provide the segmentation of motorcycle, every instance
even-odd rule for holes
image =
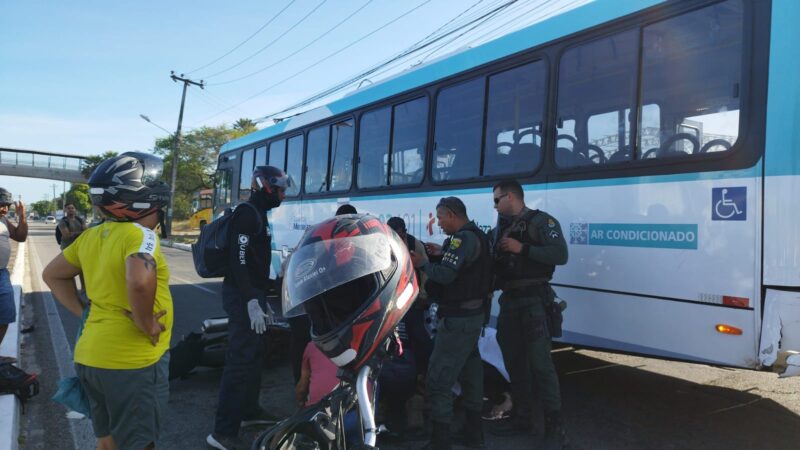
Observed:
[[[339,384],[332,392],[315,404],[301,410],[292,416],[280,422],[257,437],[252,446],[252,450],[333,450],[356,449],[375,449],[379,431],[375,421],[375,403],[376,381],[384,361],[394,356],[402,356],[402,346],[398,337],[392,334],[370,360],[356,372],[340,369],[337,375],[340,380]],[[347,430],[346,417],[355,413],[358,419],[358,427],[354,430]]]

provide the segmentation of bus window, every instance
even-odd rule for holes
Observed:
[[[627,126],[627,119],[625,116],[625,111],[611,111],[590,116],[587,122],[588,150],[589,159],[594,163],[605,163],[612,156],[620,150],[620,143],[624,146],[627,141],[629,130]],[[628,160],[630,156],[623,158]]]
[[[354,121],[351,119],[332,124],[330,128],[331,138],[330,191],[346,191],[350,189],[352,183],[354,135]]]
[[[255,158],[255,166],[262,166],[267,164],[267,146],[263,146],[256,149]]]
[[[363,114],[360,120],[358,173],[357,182],[359,188],[368,188],[386,186],[388,179],[388,167],[387,163],[390,139],[390,131],[391,111],[388,107]]]
[[[328,184],[327,180],[329,149],[329,131],[328,126],[323,126],[309,131],[308,138],[305,171],[304,191],[307,193],[315,193],[327,191]]]
[[[641,126],[639,132],[639,150],[640,154],[645,153],[650,149],[656,149],[660,147],[661,137],[661,116],[659,106],[655,104],[649,104],[642,107],[640,115]],[[655,157],[655,150],[648,155],[648,157]],[[697,136],[695,131],[691,132]]]
[[[642,98],[657,102],[660,106],[659,142],[653,148],[642,143],[640,150],[642,159],[695,155],[731,149],[738,137],[739,123],[741,68],[744,12],[742,0],[729,0],[647,26],[643,27]]]
[[[286,191],[286,196],[297,196],[300,191],[300,184],[302,176],[303,146],[303,135],[298,135],[288,139],[286,165],[286,172],[292,181],[291,185]],[[270,158],[272,158],[272,154],[270,154]]]
[[[482,77],[458,85],[443,89],[438,95],[436,107],[433,179],[437,181],[459,180],[479,176],[483,119],[485,82]]]
[[[638,49],[638,30],[630,30],[573,47],[564,52],[560,60],[557,117],[557,132],[555,160],[558,167],[567,168],[610,162],[624,161],[630,158],[630,135],[623,130],[630,130],[630,114],[620,113],[634,108],[636,98]],[[575,127],[571,131],[564,128],[568,118],[576,118]],[[608,143],[620,139],[621,134],[623,139],[607,152],[598,143],[606,143],[606,147],[612,147]]]
[[[239,200],[243,201],[248,199],[250,194],[250,187],[254,158],[254,149],[243,151],[241,159],[239,193]]]
[[[419,184],[423,178],[427,128],[428,101],[425,97],[417,99],[394,106],[393,129],[391,151],[391,164],[390,185]]]
[[[282,139],[277,141],[270,143],[269,150],[269,165],[280,169],[285,171],[285,153],[286,141]]]
[[[484,161],[484,175],[498,175],[533,171],[538,166],[542,156],[541,145],[541,124],[543,120],[545,97],[545,68],[543,62],[538,61],[494,75],[489,78],[489,86],[487,116],[487,128]]]

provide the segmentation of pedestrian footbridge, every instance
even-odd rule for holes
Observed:
[[[0,175],[60,180],[72,183],[83,183],[87,181],[81,170],[86,166],[86,159],[82,156],[30,150],[6,148],[0,147]]]

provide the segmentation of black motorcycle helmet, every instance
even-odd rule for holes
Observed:
[[[168,205],[170,198],[170,187],[160,179],[163,169],[163,163],[161,159],[149,154],[138,152],[127,152],[102,162],[92,173],[88,181],[90,197],[93,205],[97,207],[110,221],[133,221],[154,213]]]
[[[286,189],[292,186],[292,181],[282,170],[272,166],[256,166],[251,177],[251,199],[254,195],[258,200],[263,199],[264,206],[269,209],[277,207],[281,204]]]

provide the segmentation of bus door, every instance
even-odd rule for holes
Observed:
[[[231,197],[232,191],[231,187],[232,183],[232,170],[228,168],[221,168],[217,170],[215,177],[215,187],[213,201],[213,215],[212,219],[216,219],[224,212],[226,208],[230,207],[232,199]]]

